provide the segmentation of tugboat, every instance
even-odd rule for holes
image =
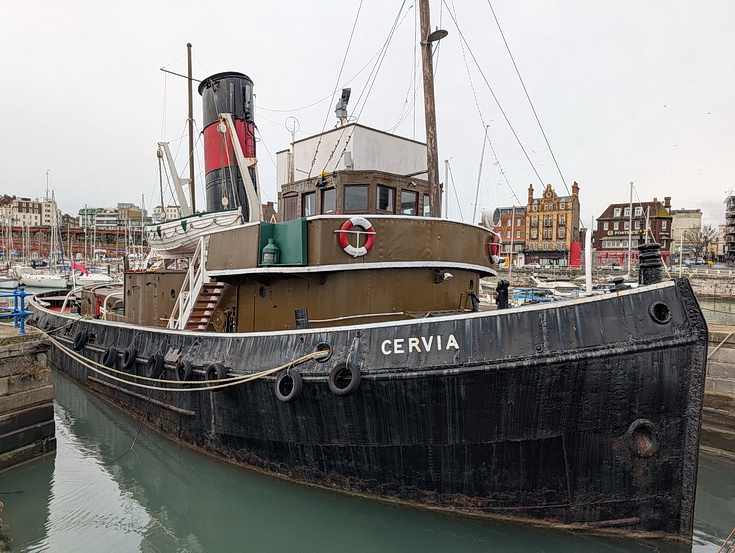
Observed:
[[[480,311],[478,298],[480,278],[495,276],[500,237],[487,227],[442,219],[435,171],[426,171],[426,145],[352,123],[295,143],[280,154],[279,222],[261,221],[253,135],[252,80],[242,73],[226,72],[205,79],[199,87],[205,105],[205,152],[208,211],[238,207],[244,222],[202,232],[185,265],[174,259],[153,270],[125,272],[123,291],[107,303],[98,290],[81,295],[80,315],[44,308],[41,297],[31,301],[32,323],[47,332],[54,345],[49,361],[57,369],[171,437],[219,458],[284,478],[374,498],[482,516],[507,517],[534,523],[691,540],[708,329],[687,279],[660,282],[660,258],[654,248],[642,256],[641,287],[517,308]],[[297,180],[294,169],[321,165],[333,151],[340,160],[332,171]]]

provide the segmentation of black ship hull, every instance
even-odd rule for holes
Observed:
[[[541,306],[379,324],[281,332],[232,334],[166,330],[62,315],[33,302],[32,323],[49,333],[55,344],[51,354],[52,365],[172,437],[227,460],[299,481],[384,499],[481,515],[500,516],[588,529],[606,529],[691,539],[708,330],[688,281],[681,280],[601,296]],[[226,380],[269,370],[325,347],[330,357],[310,360],[293,368],[304,378],[299,397],[278,398],[274,387],[281,370],[244,382]],[[353,367],[352,394],[336,394],[329,386],[330,374],[337,365]],[[134,380],[146,389],[131,384],[133,374],[174,381],[182,359],[191,363],[194,380],[180,384]],[[197,385],[216,362],[225,367],[224,384],[210,390]]]

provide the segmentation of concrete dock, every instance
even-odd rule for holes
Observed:
[[[735,456],[735,326],[729,325],[718,325],[710,324],[709,329],[709,345],[707,375],[706,381],[701,444],[703,449]]]
[[[17,328],[7,324],[0,324],[0,470],[10,467],[55,450],[56,444],[53,411],[53,389],[51,381],[51,372],[47,365],[47,352],[50,346],[43,338],[43,334],[31,327],[27,327],[26,334],[20,335]]]

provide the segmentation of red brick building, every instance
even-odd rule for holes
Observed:
[[[663,204],[655,198],[650,202],[634,203],[631,208],[631,203],[611,204],[597,220],[597,226],[592,235],[592,245],[600,265],[625,265],[628,261],[628,252],[630,248],[632,266],[638,264],[638,243],[653,242],[661,243],[661,251],[664,262],[668,262],[672,238],[672,222],[670,197],[665,197]],[[629,248],[629,236],[632,242]]]

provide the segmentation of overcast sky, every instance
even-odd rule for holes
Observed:
[[[352,87],[349,111],[362,124],[420,140],[425,139],[420,89],[415,105],[412,81],[419,78],[416,8],[410,0],[366,0],[361,8],[359,0],[285,1],[77,1],[3,0],[0,4],[0,74],[3,80],[0,140],[0,193],[43,197],[48,182],[64,212],[76,213],[80,207],[144,201],[149,210],[159,202],[156,141],[168,140],[185,170],[186,80],[159,71],[186,72],[186,42],[193,43],[195,79],[223,71],[245,72],[255,82],[259,169],[264,201],[276,199],[274,157],[291,142],[285,119],[298,118],[300,139],[334,126],[334,88]],[[631,181],[636,202],[671,196],[673,208],[702,208],[704,224],[724,222],[724,198],[734,188],[735,142],[735,3],[731,0],[700,2],[673,0],[633,1],[431,0],[432,24],[450,32],[435,51],[439,158],[450,160],[451,175],[446,187],[449,217],[470,220],[479,177],[479,205],[486,208],[526,203],[528,185],[552,185],[561,196],[577,180],[585,227],[611,203],[628,202]],[[547,146],[492,14],[491,4],[547,138]],[[479,171],[485,125],[490,125],[483,169]],[[195,91],[194,116],[201,131],[201,99]],[[399,22],[383,56],[381,52],[395,22]],[[198,207],[204,203],[200,183]]]

